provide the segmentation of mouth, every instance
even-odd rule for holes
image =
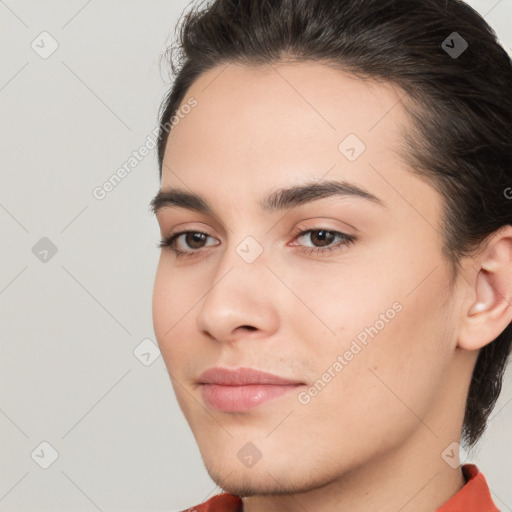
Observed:
[[[259,406],[266,402],[283,396],[306,384],[302,382],[249,368],[241,368],[234,370],[217,367],[209,369],[199,377],[198,382],[201,386],[201,390],[204,401],[212,408],[225,412],[244,412]]]

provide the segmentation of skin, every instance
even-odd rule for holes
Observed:
[[[156,214],[163,237],[184,230],[199,230],[209,235],[201,254],[177,259],[169,247],[162,249],[154,284],[153,327],[178,401],[197,441],[208,474],[225,491],[244,497],[244,511],[434,511],[465,485],[460,467],[452,468],[441,455],[451,443],[460,441],[464,404],[479,348],[490,342],[512,321],[511,226],[490,239],[489,244],[474,257],[462,261],[462,270],[453,289],[449,287],[450,267],[441,252],[442,196],[411,172],[396,151],[409,122],[399,101],[401,94],[389,84],[358,80],[320,63],[280,63],[264,67],[232,65],[207,71],[191,86],[183,103],[193,96],[199,104],[171,130],[164,158],[161,188],[178,187],[202,195],[215,210],[215,217],[178,207],[164,207]],[[242,413],[226,413],[208,407],[196,379],[207,367],[249,367],[300,380],[307,391],[350,346],[352,341],[398,301],[402,308],[307,405],[299,402],[296,391]],[[328,197],[286,211],[262,212],[257,202],[274,190],[315,180],[347,180],[378,196],[385,208],[359,197]],[[325,229],[357,236],[353,244],[344,245],[336,238],[329,244],[339,248],[325,254],[307,254],[307,247],[323,247],[315,233],[295,237],[297,231]],[[337,148],[349,133],[357,134],[367,149],[352,163]],[[235,251],[247,236],[252,236],[264,251],[253,263],[247,263]],[[249,468],[236,456],[245,443],[254,443],[262,459]],[[178,248],[190,252],[201,250],[201,245],[181,236]]]

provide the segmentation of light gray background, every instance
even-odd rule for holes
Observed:
[[[0,212],[1,257],[0,280],[1,344],[0,363],[0,511],[146,511],[177,510],[200,503],[219,490],[208,477],[192,435],[178,407],[161,356],[146,367],[133,352],[146,338],[155,342],[151,314],[152,286],[159,254],[157,222],[148,211],[148,203],[159,188],[156,152],[152,152],[102,201],[93,198],[92,190],[105,182],[146,140],[157,125],[157,110],[169,83],[166,66],[159,59],[173,35],[175,23],[188,0],[44,1],[0,0],[0,39],[2,55],[0,74],[1,171]],[[485,474],[495,501],[502,510],[512,510],[512,377],[510,368],[487,433],[471,458]],[[512,0],[469,1],[495,29],[508,51],[512,51]],[[58,252],[43,264],[31,250],[42,237],[50,238]],[[40,33],[46,30],[60,46],[45,60],[31,48],[32,40],[47,52],[51,42]],[[58,458],[46,470],[40,467],[51,455],[44,441],[58,451]]]

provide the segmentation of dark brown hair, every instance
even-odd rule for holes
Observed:
[[[506,191],[512,186],[512,62],[492,29],[476,11],[460,0],[216,0],[205,6],[194,5],[181,20],[177,45],[169,49],[169,62],[175,79],[161,106],[159,117],[158,158],[161,178],[163,158],[172,119],[190,87],[201,74],[215,67],[230,63],[256,65],[277,63],[281,61],[319,61],[362,78],[392,83],[404,92],[402,104],[410,117],[412,129],[403,132],[402,156],[417,176],[429,182],[444,197],[443,252],[452,269],[452,285],[460,267],[461,258],[475,253],[491,234],[503,226],[512,224],[512,199]],[[480,350],[468,393],[462,435],[462,443],[471,448],[485,431],[487,420],[499,396],[512,342],[512,323],[497,338]],[[459,55],[449,50],[465,48],[464,41],[468,47]]]

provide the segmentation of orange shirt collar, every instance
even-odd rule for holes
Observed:
[[[436,512],[500,512],[492,500],[488,485],[484,476],[475,464],[463,464],[462,469],[466,482],[462,489],[449,499],[446,503],[436,510]]]

